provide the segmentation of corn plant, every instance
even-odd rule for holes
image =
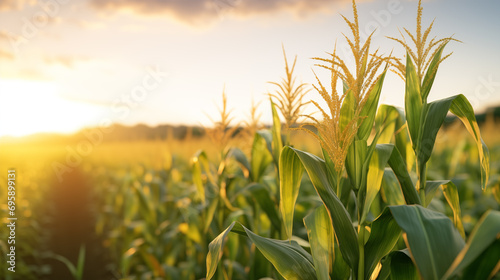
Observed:
[[[416,36],[406,31],[418,48],[414,53],[404,41],[398,40],[407,50],[406,66],[393,58],[369,53],[371,36],[361,45],[356,5],[353,0],[354,21],[344,18],[351,30],[353,39],[345,37],[354,57],[355,68],[352,72],[334,50],[328,59],[317,58],[331,74],[331,94],[318,78],[316,89],[329,106],[327,111],[314,103],[323,116],[322,122],[310,116],[316,131],[310,131],[323,147],[323,158],[286,146],[281,150],[279,164],[280,192],[280,209],[287,241],[258,236],[244,225],[234,222],[210,243],[207,259],[207,280],[213,276],[228,233],[233,232],[247,236],[285,279],[409,279],[490,278],[495,276],[499,269],[498,253],[500,226],[500,213],[495,211],[486,212],[466,240],[461,220],[459,198],[456,186],[450,180],[426,181],[426,164],[431,156],[436,136],[448,111],[456,115],[464,124],[474,139],[479,152],[482,174],[482,187],[486,187],[489,174],[489,153],[481,138],[472,107],[464,96],[460,95],[428,103],[427,99],[439,65],[448,56],[442,57],[443,48],[452,38],[433,40],[425,47],[432,25],[422,35],[421,28],[422,7],[419,2]],[[310,252],[293,240],[293,216],[304,170],[306,171],[323,205],[312,210],[304,220],[308,236]],[[378,102],[387,68],[383,64],[396,66],[406,83],[404,113],[391,106],[381,107],[377,115]],[[426,208],[440,187],[453,212],[451,219],[443,214]],[[378,198],[383,184],[385,199],[382,204]],[[413,159],[417,181],[413,181],[413,169],[408,167]],[[337,81],[342,81],[342,94],[337,91]],[[378,131],[369,138],[375,122]],[[391,140],[394,135],[396,145],[381,142]]]

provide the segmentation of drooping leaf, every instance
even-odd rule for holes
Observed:
[[[358,265],[359,251],[358,247],[357,234],[352,224],[349,214],[335,193],[332,186],[330,184],[326,174],[327,170],[325,162],[317,156],[289,147],[284,147],[282,153],[282,159],[288,158],[288,160],[283,162],[283,168],[281,172],[290,176],[299,176],[295,174],[301,169],[296,167],[294,157],[300,160],[316,190],[328,211],[338,242],[342,255],[351,268],[355,271]]]
[[[447,278],[452,276],[458,273],[474,262],[482,253],[490,247],[492,243],[500,239],[500,212],[490,210],[483,215],[474,228],[469,237],[465,246],[449,268],[444,277]],[[496,260],[500,262],[500,258]],[[474,278],[477,279],[484,279],[482,278]]]
[[[488,180],[490,173],[490,158],[489,151],[486,145],[481,138],[479,129],[472,106],[464,95],[458,95],[453,101],[450,108],[450,112],[456,115],[462,122],[470,134],[474,139],[479,152],[479,158],[481,166],[481,179],[482,189],[484,190],[488,184]]]
[[[479,151],[479,155],[481,164],[481,180],[483,189],[486,187],[489,175],[489,152],[486,146],[482,140],[473,109],[464,95],[458,95],[428,103],[422,113],[422,122],[416,152],[419,164],[418,169],[423,170],[432,153],[437,134],[449,110],[462,121],[473,138]]]
[[[226,240],[227,236],[234,226],[236,222],[232,222],[230,226],[216,237],[209,245],[209,253],[207,254],[206,263],[207,270],[206,279],[210,280],[216,272],[218,263],[223,254],[223,250]]]
[[[220,259],[224,245],[224,240],[230,231],[247,236],[256,246],[261,252],[273,265],[280,274],[286,279],[316,279],[316,274],[314,269],[312,257],[294,241],[285,241],[266,238],[257,235],[239,223],[233,222],[229,227],[210,243],[209,248],[209,253],[207,256],[207,280],[212,278],[217,268],[217,264]]]
[[[450,219],[443,214],[424,208],[419,205],[404,205],[400,206],[390,206],[391,213],[398,224],[405,233],[405,240],[410,250],[416,265],[423,279],[438,280],[444,275],[459,253],[465,245],[464,241]]]

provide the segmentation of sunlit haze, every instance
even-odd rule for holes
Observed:
[[[350,1],[340,0],[289,1],[211,0],[182,1],[164,0],[103,0],[0,1],[0,135],[20,136],[41,132],[69,133],[109,121],[130,125],[141,123],[152,125],[167,123],[178,124],[211,125],[208,116],[216,116],[222,92],[226,88],[229,107],[233,108],[235,123],[246,119],[249,114],[251,100],[265,100],[274,87],[269,81],[279,81],[284,75],[283,45],[290,62],[297,55],[296,73],[298,80],[310,84],[315,82],[313,71],[328,82],[328,74],[314,66],[313,57],[325,57],[335,46],[344,58],[347,54],[343,33],[348,34],[349,30],[339,14],[352,18]],[[477,111],[500,103],[500,40],[498,36],[500,2],[495,0],[468,1],[464,0],[432,0],[423,2],[423,24],[425,28],[435,19],[431,36],[444,37],[453,36],[462,42],[449,42],[445,52],[454,54],[441,65],[429,101],[461,93],[466,95]],[[405,0],[358,1],[361,31],[367,34],[376,29],[371,49],[380,48],[381,53],[404,56],[402,47],[385,36],[400,37],[398,29],[415,31],[417,2]],[[386,79],[382,93],[381,103],[403,106],[404,93],[403,82],[392,72]],[[262,101],[263,122],[270,123],[268,103]],[[308,96],[319,101],[319,95],[312,90]]]

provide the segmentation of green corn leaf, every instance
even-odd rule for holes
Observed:
[[[453,212],[453,222],[455,226],[458,230],[463,238],[465,238],[465,234],[462,221],[461,214],[460,203],[457,188],[453,182],[449,180],[442,180],[438,181],[427,181],[425,193],[426,197],[426,203],[430,204],[434,196],[437,189],[441,186],[445,198],[451,208]]]
[[[442,53],[446,45],[446,43],[439,48],[439,49],[434,56],[429,66],[424,78],[421,91],[422,91],[422,99],[425,104],[431,89],[438,70],[440,60],[441,60]]]
[[[288,147],[284,147],[281,154],[279,167],[280,171],[280,209],[285,229],[286,236],[289,240],[292,236],[294,210],[300,187],[301,180],[304,170],[303,165],[299,158],[292,152],[288,152]]]
[[[380,190],[385,168],[392,153],[394,148],[394,146],[390,144],[378,144],[368,163],[368,170],[366,188],[366,195],[360,221],[360,224],[363,224],[369,211],[370,211],[370,207],[376,196]]]
[[[423,279],[436,280],[442,277],[465,245],[464,241],[450,219],[441,213],[435,212],[418,205],[404,205],[402,206],[390,206],[389,208],[394,218],[402,230],[406,233],[405,238],[417,267]]]
[[[442,187],[444,196],[446,200],[450,206],[453,212],[453,222],[455,226],[458,230],[463,239],[464,237],[465,239],[465,234],[462,221],[460,205],[459,197],[457,188],[455,184],[451,181],[449,181],[445,184],[442,184],[441,187]]]
[[[402,192],[396,176],[392,170],[388,168],[385,168],[381,188],[381,193],[384,200],[388,205],[405,205],[405,199]]]
[[[316,279],[316,273],[314,269],[312,256],[294,241],[288,241],[276,240],[262,237],[257,235],[239,223],[233,222],[228,228],[209,244],[209,253],[207,256],[207,280],[211,279],[215,273],[219,261],[222,255],[222,250],[224,246],[226,237],[231,231],[248,237],[256,246],[261,252],[273,265],[280,274],[286,279]]]
[[[351,270],[349,266],[345,261],[339,248],[335,244],[334,249],[334,255],[332,272],[330,274],[331,280],[342,280],[349,279],[349,278],[351,274]]]
[[[334,250],[334,233],[328,213],[324,206],[320,206],[307,216],[304,219],[304,223],[307,229],[308,236],[317,277],[320,280],[329,280],[329,271],[332,266]]]
[[[420,278],[418,274],[418,271],[411,259],[407,250],[398,251],[391,253],[390,258],[390,280],[419,280]]]
[[[465,246],[451,265],[443,278],[448,278],[457,274],[470,265],[484,253],[494,242],[498,242],[500,238],[500,212],[491,210],[483,215],[476,225],[471,233]],[[500,257],[496,259],[493,259],[495,263],[500,262]],[[484,278],[473,278],[476,279],[486,279]],[[491,270],[487,273],[491,272]]]
[[[203,231],[205,234],[207,233],[213,220],[219,203],[219,197],[217,196],[210,200],[205,216],[204,222],[205,222]]]
[[[260,130],[256,132],[265,140],[267,149],[271,155],[273,155],[273,151],[272,146],[273,136],[271,131],[269,130]]]
[[[271,101],[272,113],[273,120],[272,131],[272,153],[274,161],[276,166],[279,166],[280,154],[281,151],[283,147],[283,144],[281,136],[281,122],[278,115],[275,104]]]
[[[421,201],[412,181],[405,164],[401,155],[396,147],[395,147],[388,162],[390,166],[397,178],[400,184],[403,195],[407,204],[421,204]]]
[[[85,260],[86,252],[85,245],[82,244],[80,247],[79,253],[77,261],[76,272],[76,279],[79,280],[83,279],[83,275],[84,269]]]
[[[360,116],[362,119],[359,120],[360,124],[357,134],[359,139],[367,141],[370,134],[372,130],[375,118],[379,101],[384,80],[386,72],[384,69],[384,71],[371,91],[367,100],[364,106],[361,111]]]
[[[376,115],[375,124],[376,130],[378,134],[378,138],[377,143],[391,143],[392,138],[395,134],[395,132],[399,130],[401,125],[399,121],[400,117],[399,111],[393,106],[383,104],[379,108]]]
[[[448,180],[441,180],[437,181],[426,181],[425,198],[427,204],[431,204],[430,203],[434,197],[436,192],[442,184],[445,184],[450,181]]]
[[[367,142],[364,140],[359,140],[355,141],[350,146],[346,158],[346,165],[345,163],[346,170],[351,182],[354,189],[356,190],[360,188],[362,184],[362,174],[364,173],[363,166],[365,160],[367,156]]]
[[[266,214],[274,227],[278,230],[281,228],[281,221],[276,210],[275,203],[270,196],[270,191],[264,185],[256,183],[251,184],[247,187],[254,199],[259,205]]]
[[[218,263],[223,253],[223,248],[225,244],[227,236],[234,226],[236,222],[232,222],[230,226],[215,238],[209,245],[209,252],[206,259],[206,264],[207,270],[206,279],[209,280],[212,278],[216,271]]]
[[[497,280],[500,279],[500,240],[496,239],[474,262],[465,269],[463,275],[462,274],[463,279],[493,279]]]
[[[391,213],[388,208],[385,208],[381,215],[372,223],[371,232],[368,240],[365,246],[365,275],[369,278],[380,260],[390,252],[397,242],[401,234],[401,230],[396,222],[393,218]]]
[[[414,65],[411,59],[411,57],[407,52],[406,57],[407,57],[406,68],[406,76],[405,99],[405,113],[407,121],[409,131],[412,142],[413,148],[416,149],[417,143],[417,139],[419,134],[422,109],[423,105],[422,97],[420,91],[420,82]]]
[[[416,153],[419,164],[418,168],[421,170],[425,169],[425,165],[432,153],[437,134],[449,110],[462,121],[473,138],[479,151],[479,155],[481,164],[481,180],[483,189],[486,187],[489,175],[489,152],[480,135],[479,128],[477,124],[473,109],[464,95],[457,95],[448,98],[435,101],[428,104],[422,114],[422,124],[418,141],[419,145],[417,146]]]
[[[340,131],[344,131],[344,130],[350,122],[354,119],[355,113],[356,107],[355,109],[356,103],[356,101],[353,93],[352,90],[348,90],[345,98],[342,104],[340,112],[340,118],[339,123],[340,127]]]
[[[264,174],[266,170],[269,165],[273,160],[272,156],[267,149],[267,145],[266,141],[262,135],[257,132],[254,137],[251,153],[251,161],[250,159],[251,170],[250,175],[253,182],[259,182]]]
[[[456,115],[462,122],[470,134],[474,139],[479,152],[479,156],[481,167],[481,180],[483,191],[488,184],[488,180],[490,172],[490,158],[489,151],[486,145],[481,138],[479,129],[472,106],[464,95],[458,95],[453,101],[450,108],[450,112]]]
[[[282,154],[281,169],[280,173],[297,178],[301,172],[301,168],[296,164],[296,159],[300,161],[307,172],[312,183],[327,209],[335,232],[342,255],[350,267],[357,272],[359,253],[357,235],[352,224],[349,214],[335,193],[327,177],[327,170],[325,161],[314,155],[287,146],[283,148]],[[281,188],[293,189],[289,186],[284,186],[282,183]],[[290,184],[294,180],[288,180]]]
[[[249,160],[248,159],[241,149],[237,148],[231,148],[228,154],[228,156],[233,157],[239,164],[248,178],[248,176],[253,177],[251,171],[252,171]]]
[[[204,186],[202,178],[202,171],[203,167],[207,172],[209,168],[209,166],[208,159],[206,153],[203,151],[198,151],[195,155],[192,160],[193,164],[192,169],[193,184],[194,183],[197,189],[197,193],[201,200],[203,204],[206,202],[205,186]]]

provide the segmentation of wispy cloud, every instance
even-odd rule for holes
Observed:
[[[13,60],[15,57],[13,53],[12,55],[12,53],[5,50],[0,49],[0,60]]]
[[[196,25],[210,22],[218,18],[223,14],[230,14],[236,16],[249,16],[259,14],[269,14],[282,11],[286,11],[296,15],[301,15],[314,12],[332,11],[334,4],[350,2],[347,0],[192,0],[188,1],[184,0],[90,0],[90,4],[96,9],[100,10],[117,11],[124,11],[141,15],[165,15],[187,24]]]
[[[89,59],[84,57],[67,56],[62,55],[58,56],[48,56],[44,57],[44,62],[48,64],[57,64],[62,65],[68,68],[73,68],[76,63],[83,61],[87,61]]]
[[[20,10],[21,9],[27,4],[34,4],[32,3],[36,1],[22,0],[0,0],[0,11],[16,10]]]

